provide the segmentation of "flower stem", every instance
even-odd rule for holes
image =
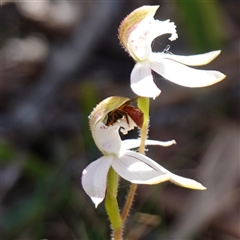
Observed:
[[[123,223],[124,224],[129,214],[134,198],[137,187],[137,184],[131,184],[128,195],[126,199],[125,205],[124,207],[121,215]]]
[[[149,116],[149,112],[150,102],[149,98],[143,97],[139,98],[138,99],[138,105],[139,109],[143,112],[144,116],[144,119],[142,128],[140,134],[141,141],[139,149],[139,153],[144,154],[145,152],[145,141],[147,138],[148,132]]]
[[[147,138],[148,131],[149,115],[149,107],[150,103],[149,98],[145,98],[142,97],[138,98],[138,106],[140,110],[144,113],[144,119],[142,128],[140,134],[141,141],[139,149],[139,151],[142,154],[146,153],[145,152],[145,141]],[[131,184],[128,195],[126,199],[125,205],[121,214],[123,225],[123,227],[125,223],[130,211],[134,198],[137,187],[137,184]]]
[[[105,203],[105,207],[111,223],[113,230],[113,232],[114,240],[121,240],[122,238],[122,220],[120,215],[120,211],[118,205],[117,199],[118,183],[118,174],[112,169],[114,168],[110,168],[110,169],[108,173],[107,185],[108,183],[106,196]]]

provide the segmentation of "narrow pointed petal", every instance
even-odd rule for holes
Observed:
[[[226,77],[225,75],[218,71],[210,70],[199,70],[188,67],[180,63],[167,59],[156,59],[156,55],[154,53],[151,59],[151,69],[159,74],[169,81],[173,82],[182,86],[195,88],[196,87],[202,87],[209,86],[221,81],[222,80]]]
[[[175,140],[164,141],[152,140],[146,140],[145,143],[147,145],[158,145],[163,147],[167,147],[172,145],[177,143],[176,142]]]
[[[117,173],[123,178],[133,183],[142,184],[155,184],[169,180],[172,176],[170,172],[149,158],[139,153],[131,151],[126,151],[122,156],[114,159],[112,166]]]
[[[91,163],[83,170],[82,179],[82,186],[85,191],[90,197],[94,203],[96,208],[100,202],[102,202],[105,197],[106,185],[107,179],[107,175],[110,167],[113,160],[113,156],[104,156]]]
[[[160,58],[170,59],[178,62],[184,64],[191,66],[198,66],[205,65],[209,63],[217,57],[221,52],[220,50],[216,50],[218,51],[213,51],[206,53],[196,55],[184,56],[176,55],[172,54],[160,53],[155,53],[153,54],[159,55]]]
[[[205,187],[200,183],[192,179],[186,178],[173,174],[171,179],[169,180],[173,183],[182,187],[198,190],[204,190],[207,188]]]
[[[122,143],[122,149],[128,150],[131,149],[136,148],[140,146],[141,140],[139,139],[126,139],[128,140],[123,140]],[[150,140],[146,140],[145,143],[147,145],[157,145],[165,147],[166,147],[170,146],[177,143],[176,142],[175,140],[165,141]]]
[[[131,73],[131,87],[133,91],[136,94],[140,96],[154,98],[156,98],[160,93],[161,92],[156,85],[153,80],[152,71],[151,73],[150,64],[147,62],[140,62],[135,65],[134,68]]]

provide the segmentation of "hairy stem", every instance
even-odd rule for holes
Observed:
[[[120,211],[118,205],[117,199],[118,181],[118,175],[111,167],[108,173],[107,186],[107,190],[105,202],[105,207],[111,223],[113,230],[113,232],[114,240],[121,240],[122,238],[122,220],[120,215]]]
[[[131,184],[128,195],[127,196],[126,200],[125,205],[124,207],[121,215],[123,223],[124,224],[129,214],[134,198],[137,187],[137,184]]]
[[[139,151],[142,154],[146,153],[145,152],[145,141],[147,138],[148,131],[149,115],[149,107],[150,103],[149,98],[145,98],[141,97],[139,98],[138,99],[138,106],[140,109],[144,114],[144,119],[142,128],[140,134],[141,141],[138,152]],[[125,223],[128,216],[133,202],[137,187],[137,184],[131,184],[128,195],[126,199],[125,205],[121,214],[123,225],[123,227]]]

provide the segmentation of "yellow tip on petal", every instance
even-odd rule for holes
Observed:
[[[195,190],[204,190],[207,188],[205,187],[200,183],[192,179],[182,177],[175,174],[172,174],[172,178],[169,180],[173,183],[179,186]]]
[[[127,41],[128,37],[131,32],[136,26],[136,25],[140,22],[145,18],[149,16],[154,16],[157,10],[160,6],[158,5],[154,5],[156,6],[143,6],[139,8],[138,8],[129,14],[122,22],[119,27],[118,32],[118,36],[120,41],[123,46],[127,49]]]

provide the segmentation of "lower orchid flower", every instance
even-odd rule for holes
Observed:
[[[131,73],[131,88],[139,96],[155,98],[159,95],[161,91],[156,85],[153,78],[152,71],[153,71],[170,81],[183,86],[192,88],[209,86],[223,80],[226,76],[219,71],[211,70],[201,70],[188,67],[189,66],[199,66],[207,64],[217,57],[221,51],[219,50],[197,55],[187,56],[183,56],[171,54],[167,51],[159,52],[153,52],[151,47],[153,40],[159,36],[166,34],[170,34],[169,40],[174,41],[178,37],[175,24],[169,20],[161,21],[153,18],[159,6],[142,6],[131,13],[123,20],[119,28],[119,36],[120,42],[136,63]]]
[[[109,117],[109,112],[112,112],[123,104],[129,102],[129,98],[117,97],[110,97],[101,102],[93,111],[90,116],[90,126],[94,140],[99,149],[103,154],[103,156],[91,163],[83,170],[82,181],[83,188],[93,201],[96,207],[104,200],[107,186],[107,177],[109,170],[111,167],[123,178],[132,183],[141,184],[157,184],[165,181],[169,181],[182,187],[200,190],[206,189],[203,185],[196,181],[191,179],[182,177],[174,174],[160,165],[150,158],[144,155],[129,149],[137,148],[140,144],[140,139],[135,139],[121,140],[119,131],[126,134],[137,126],[136,121],[133,119],[125,112],[122,109],[116,114],[117,118],[112,121],[110,125],[106,123]],[[169,146],[176,143],[174,140],[164,142],[152,140],[146,140],[145,145],[152,145]]]

